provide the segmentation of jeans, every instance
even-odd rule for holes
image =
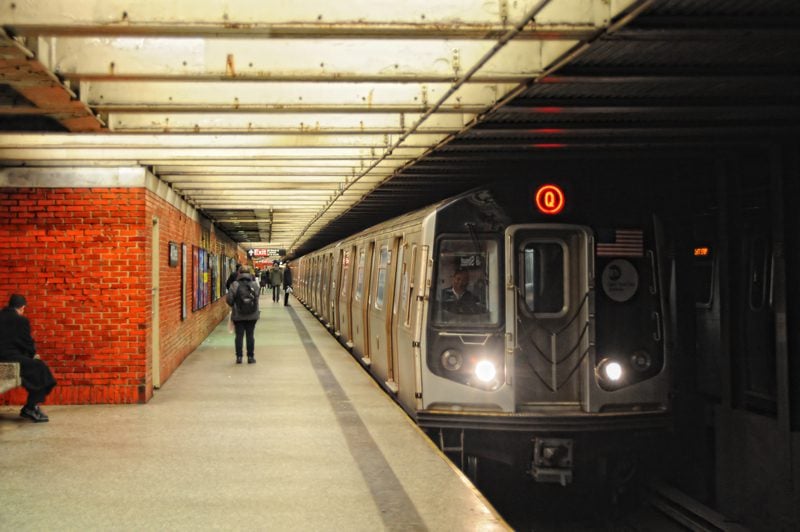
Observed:
[[[280,285],[274,285],[273,288],[273,301],[279,301],[280,299]]]
[[[237,358],[242,358],[243,338],[246,334],[247,356],[249,358],[254,358],[254,331],[257,320],[247,320],[245,321],[234,321],[235,329],[235,353]]]

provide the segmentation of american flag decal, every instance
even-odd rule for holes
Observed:
[[[602,242],[599,240],[609,240],[612,238],[603,239],[602,235],[598,236],[598,241],[596,245],[596,255],[599,257],[642,257],[644,253],[643,231],[638,229],[618,229],[614,231],[612,242]]]

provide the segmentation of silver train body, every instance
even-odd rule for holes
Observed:
[[[669,332],[657,227],[592,228],[582,225],[513,219],[487,190],[476,190],[385,222],[295,260],[296,275],[295,292],[423,429],[469,473],[474,473],[479,459],[493,459],[529,473],[536,481],[568,484],[579,464],[616,452],[625,454],[640,436],[665,428],[669,410]],[[464,273],[472,298],[467,308],[455,308],[449,289],[457,270]]]

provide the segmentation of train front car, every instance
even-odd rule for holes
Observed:
[[[655,432],[667,426],[669,382],[664,296],[658,259],[661,255],[653,227],[612,227],[607,229],[560,223],[529,223],[507,214],[485,190],[463,196],[437,211],[425,354],[422,407],[416,419],[469,473],[475,474],[480,459],[498,461],[528,473],[538,482],[572,483],[573,472],[584,470],[624,476],[632,474],[633,456]]]

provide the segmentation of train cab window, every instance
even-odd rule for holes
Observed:
[[[387,246],[381,246],[379,254],[379,261],[378,265],[376,289],[375,308],[379,310],[383,308],[385,288],[387,273],[387,267],[390,260],[390,253]]]
[[[530,311],[536,314],[557,314],[563,312],[565,305],[564,249],[561,242],[528,242],[522,250],[522,282],[525,306]]]
[[[497,241],[486,239],[452,239],[444,238],[440,241],[437,259],[437,273],[434,310],[434,321],[441,325],[447,324],[492,325],[499,323],[500,309],[498,246]]]

